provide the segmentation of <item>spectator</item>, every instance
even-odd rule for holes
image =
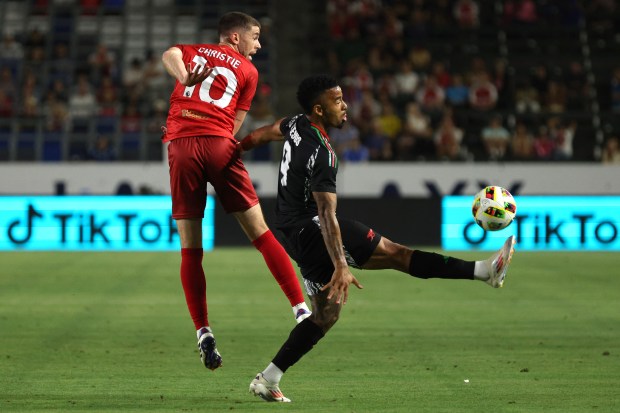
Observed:
[[[0,89],[0,118],[9,118],[13,116],[13,110],[14,102],[13,98],[4,91],[5,90]]]
[[[601,161],[605,164],[613,164],[620,165],[620,144],[619,140],[617,136],[609,136],[605,143],[602,153]]]
[[[104,135],[101,135],[92,143],[87,152],[87,159],[97,161],[115,161],[117,158],[116,150],[115,150],[109,137]]]
[[[461,145],[464,134],[463,130],[459,128],[455,125],[453,117],[451,113],[447,111],[442,118],[439,125],[436,130],[434,140],[436,148],[437,158],[440,160],[446,160],[450,161],[463,160],[464,156]]]
[[[469,90],[469,103],[472,108],[481,111],[486,111],[494,109],[496,107],[498,96],[497,90],[494,84],[490,81],[488,73],[484,73],[474,79]]]
[[[389,137],[381,132],[378,120],[371,120],[368,133],[364,135],[363,140],[364,145],[369,149],[370,160],[383,161],[393,160],[394,156],[392,146],[392,142]]]
[[[510,135],[507,129],[502,124],[502,117],[496,115],[491,118],[487,126],[482,129],[481,136],[485,149],[487,155],[490,160],[504,160],[510,139]]]
[[[393,141],[402,130],[402,121],[396,112],[393,104],[388,100],[384,99],[382,103],[382,110],[380,114],[376,119],[379,130],[380,133],[386,136]]]
[[[458,25],[461,29],[475,29],[479,27],[479,6],[475,1],[471,0],[457,0],[453,8],[453,14],[456,21]]]
[[[390,99],[388,100],[396,101],[399,96],[398,89],[393,73],[387,72],[382,74],[381,74],[376,82],[375,90],[378,96],[384,97]]]
[[[376,76],[391,70],[393,63],[390,55],[386,52],[384,48],[375,45],[370,47],[368,51],[367,61],[370,72],[375,76]]]
[[[116,76],[116,58],[115,56],[104,43],[100,43],[89,57],[88,62],[91,74],[97,83],[103,76]]]
[[[360,103],[356,105],[351,104],[349,110],[352,116],[351,117],[356,123],[362,133],[364,133],[370,129],[370,125],[373,121],[373,119],[381,113],[382,109],[380,104],[375,98],[373,93],[370,91],[364,91],[362,95],[362,99]]]
[[[419,73],[428,73],[430,65],[432,61],[432,55],[428,49],[418,44],[413,46],[408,55],[408,57],[413,66],[413,70]]]
[[[541,109],[541,105],[539,99],[539,95],[536,89],[528,82],[524,82],[517,87],[515,95],[515,108],[518,113],[539,113]]]
[[[416,99],[423,110],[433,113],[440,113],[444,107],[445,95],[445,91],[438,85],[434,75],[429,75],[421,87],[416,94]]]
[[[404,129],[404,133],[397,141],[397,157],[404,160],[413,159],[433,159],[435,152],[435,145],[433,141],[433,130],[431,124],[431,119],[421,111],[419,103],[414,102],[410,102],[406,107]]]
[[[548,119],[548,123],[551,136],[554,141],[554,147],[553,158],[556,160],[571,160],[573,156],[573,141],[577,125],[574,121],[567,125],[564,125],[560,119],[556,117]]]
[[[53,90],[49,90],[47,95],[43,109],[43,113],[45,117],[45,130],[49,132],[63,132],[66,128],[69,117],[69,110],[66,101],[58,98],[57,94]]]
[[[347,122],[340,128],[331,128],[328,132],[330,138],[330,142],[339,157],[349,145],[349,142],[355,139],[360,139],[360,132],[353,122]],[[244,136],[244,133],[239,135]]]
[[[50,92],[53,93],[54,97],[60,101],[67,103],[69,100],[69,93],[66,84],[60,79],[54,79],[50,87]]]
[[[135,57],[131,59],[129,66],[123,71],[122,82],[123,88],[126,95],[136,95],[141,96],[143,91],[143,71],[142,62],[139,58]]]
[[[399,97],[399,101],[411,100],[415,95],[417,89],[420,83],[420,77],[413,69],[411,62],[406,59],[404,59],[399,62],[399,69],[394,77],[398,95]]]
[[[119,115],[119,102],[117,89],[112,79],[109,75],[104,75],[101,79],[99,87],[96,94],[98,106],[99,106],[98,113],[100,117],[113,117]]]
[[[28,50],[27,54],[22,66],[24,72],[30,72],[39,73],[46,63],[45,50],[42,46],[37,46]]]
[[[135,103],[129,103],[125,108],[123,114],[121,118],[121,132],[125,135],[131,135],[140,134],[142,129],[142,115],[140,111]]]
[[[362,145],[359,137],[355,137],[349,141],[347,146],[343,152],[342,159],[348,162],[367,162],[370,158],[370,154],[368,148]]]
[[[86,75],[81,75],[78,77],[76,90],[71,95],[69,101],[69,110],[71,117],[74,121],[88,121],[95,116],[97,108],[97,102],[91,86]]]
[[[21,107],[20,112],[21,116],[29,118],[34,118],[40,115],[40,108],[41,92],[39,89],[37,82],[37,77],[33,72],[29,71],[25,76],[21,96]]]
[[[506,0],[504,4],[504,23],[510,25],[514,23],[525,26],[530,26],[537,22],[538,20],[536,5],[533,0]]]
[[[538,130],[537,135],[534,140],[533,147],[535,155],[535,159],[540,160],[550,160],[552,157],[555,150],[555,145],[553,140],[547,127],[543,125],[541,125]]]
[[[436,80],[437,80],[437,84],[445,90],[452,82],[452,78],[450,74],[446,69],[445,63],[437,61],[432,64],[432,73]]]
[[[0,91],[7,97],[14,101],[17,96],[16,80],[12,70],[9,66],[2,66],[0,69]]]
[[[445,92],[446,100],[449,105],[453,107],[463,107],[467,105],[469,101],[469,90],[468,86],[464,83],[464,79],[462,75],[457,73],[452,76],[452,83],[446,88]]]
[[[566,88],[563,84],[556,80],[550,80],[548,84],[548,88],[545,94],[545,109],[549,112],[555,114],[560,114],[565,112],[567,104],[567,93]]]
[[[524,122],[518,121],[511,139],[511,149],[512,159],[518,161],[528,161],[533,159],[535,154],[534,149],[534,139],[527,126]]]
[[[0,63],[9,66],[12,70],[16,70],[24,56],[24,51],[22,45],[16,41],[14,36],[10,33],[6,33],[3,38],[2,43],[0,46]]]
[[[166,85],[170,80],[165,73],[159,57],[152,50],[148,50],[146,54],[142,72],[145,91],[148,95],[147,99],[153,99],[161,97],[163,98],[167,97],[165,93]]]

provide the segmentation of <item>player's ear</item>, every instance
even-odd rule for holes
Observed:
[[[319,116],[322,116],[323,114],[323,110],[321,105],[319,104],[315,104],[313,107],[313,113],[314,113]]]
[[[229,38],[232,44],[236,45],[239,44],[240,38],[240,36],[238,32],[232,32],[231,34],[230,32]]]

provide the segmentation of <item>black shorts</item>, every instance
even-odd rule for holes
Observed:
[[[329,282],[335,269],[325,245],[319,223],[318,217],[308,220],[303,226],[293,230],[276,230],[275,234],[287,252],[297,263],[300,269],[309,295],[315,295],[321,287]],[[361,268],[369,259],[380,242],[381,236],[363,223],[352,220],[338,218],[346,258],[349,265],[356,268]]]

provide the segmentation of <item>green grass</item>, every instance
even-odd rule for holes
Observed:
[[[280,386],[293,403],[289,405],[268,404],[246,392],[250,381],[271,359],[295,324],[288,303],[267,271],[260,255],[253,248],[219,249],[205,255],[211,321],[225,365],[214,373],[203,368],[198,359],[193,328],[184,302],[178,274],[179,253],[0,253],[0,412],[26,411],[273,412],[426,412],[433,413],[562,412],[620,412],[620,282],[618,253],[527,253],[517,251],[504,288],[496,291],[479,282],[433,280],[423,281],[392,271],[354,271],[366,289],[352,291],[340,321],[315,349],[287,372]],[[454,253],[470,259],[481,258],[479,253]]]

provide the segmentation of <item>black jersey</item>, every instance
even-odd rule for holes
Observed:
[[[329,142],[329,137],[321,127],[310,122],[306,116],[301,114],[283,120],[280,127],[285,139],[280,167],[276,211],[276,228],[283,230],[296,228],[303,224],[308,218],[312,218],[318,215],[318,210],[312,192],[327,192],[336,193],[336,178],[338,167],[338,159]]]

